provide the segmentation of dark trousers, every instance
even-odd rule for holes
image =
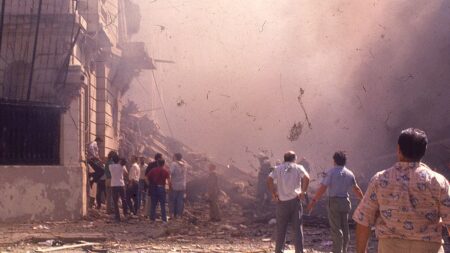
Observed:
[[[104,198],[106,201],[106,185],[105,180],[99,180],[97,183],[97,191],[96,196],[97,208],[100,209]]]
[[[139,186],[137,182],[133,182],[132,180],[128,186],[126,193],[127,201],[127,203],[132,213],[136,215],[139,209],[138,206],[139,205],[138,200],[139,191],[138,190]]]
[[[100,160],[94,159],[88,159],[88,163],[94,171],[94,172],[90,174],[90,177],[92,177],[92,179],[90,182],[90,187],[92,187],[92,184],[98,182],[103,175],[104,173],[104,167]]]
[[[282,253],[284,248],[285,242],[285,238],[287,230],[289,223],[291,223],[293,229],[295,250],[296,253],[303,253],[303,241],[302,218],[302,208],[301,201],[296,198],[291,200],[285,201],[280,201],[277,203],[276,214],[276,228],[277,226],[276,242],[275,253]]]
[[[140,209],[141,205],[145,207],[146,195],[147,189],[148,187],[146,181],[144,179],[140,179],[139,181],[139,185],[138,202],[138,210]]]
[[[151,194],[151,204],[150,219],[155,222],[156,216],[156,208],[159,202],[161,209],[161,218],[163,221],[167,221],[166,210],[165,203],[166,205],[166,194],[165,187],[163,186],[152,186],[150,190]]]
[[[113,203],[114,207],[115,219],[118,221],[120,221],[120,215],[118,202],[119,198],[120,197],[122,204],[123,211],[124,215],[127,215],[128,213],[128,208],[127,203],[125,197],[125,190],[123,186],[113,186],[115,187],[111,187],[112,191]]]
[[[349,198],[331,197],[328,200],[328,204],[327,208],[329,221],[333,243],[333,253],[347,253],[348,244],[350,239],[348,219],[349,213],[351,209],[351,204]]]

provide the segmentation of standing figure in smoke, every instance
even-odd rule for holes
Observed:
[[[116,153],[112,155],[112,159],[113,163],[109,165],[109,169],[111,174],[111,187],[113,202],[115,218],[116,221],[119,222],[121,221],[118,202],[120,198],[122,204],[123,212],[124,216],[128,216],[128,207],[127,202],[125,196],[125,182],[124,178],[127,174],[127,170],[125,164],[124,166],[122,161]]]
[[[138,160],[137,156],[132,156],[132,165],[129,171],[129,176],[128,178],[129,180],[126,191],[127,201],[129,207],[134,215],[137,215],[137,213],[139,209],[138,197],[139,191],[139,184],[138,186],[140,175],[140,168],[138,164]]]
[[[347,253],[348,244],[350,239],[348,218],[351,207],[351,203],[349,197],[349,191],[352,190],[358,198],[362,200],[363,194],[356,181],[354,174],[350,170],[345,167],[347,158],[345,153],[342,151],[338,151],[333,156],[334,163],[335,167],[329,170],[321,183],[321,185],[314,198],[313,198],[308,206],[309,213],[314,207],[317,202],[326,191],[328,195],[327,206],[329,222],[331,230],[331,234],[333,242],[333,253]]]
[[[378,253],[402,252],[407,253],[444,253],[442,242],[442,227],[450,228],[450,186],[445,177],[433,171],[425,164],[421,162],[427,148],[428,140],[424,131],[414,128],[410,128],[402,131],[398,139],[397,154],[398,162],[388,169],[379,172],[372,177],[365,195],[354,213],[353,218],[357,224],[356,233],[357,253],[366,253],[367,243],[371,233],[370,226],[375,226],[377,236],[379,240],[378,247]]]
[[[258,174],[257,195],[257,199],[258,203],[262,204],[266,204],[271,201],[270,200],[270,191],[268,190],[267,183],[267,178],[271,172],[271,167],[272,167],[268,156],[264,154],[260,154],[257,158],[258,158],[260,164],[260,168]]]
[[[272,193],[272,197],[277,204],[276,211],[276,217],[277,231],[275,253],[282,253],[285,244],[285,240],[288,224],[292,222],[294,235],[295,253],[303,252],[303,239],[302,220],[303,210],[301,201],[305,199],[306,193],[309,183],[309,176],[305,169],[300,165],[295,163],[296,159],[296,155],[292,150],[284,154],[284,163],[276,167],[273,172],[271,172],[267,180],[268,187]],[[273,181],[277,182],[276,187]]]
[[[150,219],[155,222],[156,218],[156,209],[159,202],[161,210],[161,218],[164,223],[167,222],[166,209],[166,189],[165,191],[166,184],[171,184],[170,179],[170,175],[168,171],[165,166],[165,159],[161,159],[157,161],[157,167],[153,169],[148,172],[147,176],[149,183],[149,190],[151,193],[151,202]]]
[[[174,218],[181,217],[183,213],[184,207],[184,200],[186,192],[187,169],[185,164],[182,160],[182,155],[179,153],[174,153],[174,160],[170,167],[170,172],[171,182],[169,196],[169,207],[171,215]]]
[[[218,204],[219,194],[220,191],[218,185],[218,177],[215,171],[216,170],[216,166],[212,164],[209,165],[208,187],[208,194],[209,210],[210,220],[214,222],[221,221],[219,208]]]

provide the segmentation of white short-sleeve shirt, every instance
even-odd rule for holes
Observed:
[[[304,167],[300,165],[293,162],[286,162],[274,168],[274,172],[271,172],[269,176],[274,179],[277,183],[277,191],[279,199],[283,201],[291,200],[297,197],[302,192],[301,187],[301,180],[304,176],[308,174],[304,168]]]

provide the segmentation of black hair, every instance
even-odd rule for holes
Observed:
[[[120,160],[120,159],[117,153],[115,151],[111,156],[112,161],[117,164]]]
[[[409,128],[402,131],[398,139],[398,143],[401,154],[407,159],[413,162],[419,162],[425,154],[426,148],[427,148],[428,140],[427,136],[425,132],[419,129],[415,128]]]
[[[162,154],[160,153],[156,153],[154,157],[154,160],[157,160],[162,159]]]
[[[161,160],[157,160],[157,165],[158,167],[166,165],[165,164],[165,160],[163,159],[159,159]]]
[[[182,154],[180,153],[175,153],[174,156],[174,158],[178,161],[182,160]]]
[[[296,158],[296,155],[294,151],[288,151],[288,152],[284,154],[284,161],[287,162],[294,162]]]
[[[343,151],[338,151],[334,153],[333,158],[333,159],[336,164],[336,165],[341,166],[345,166],[347,160],[346,153]]]
[[[112,159],[113,155],[116,154],[117,156],[117,152],[113,150],[109,151],[109,152],[107,156],[108,159]]]
[[[125,158],[121,158],[120,160],[120,164],[123,166],[127,164],[127,160]]]

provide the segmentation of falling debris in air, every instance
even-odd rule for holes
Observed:
[[[303,88],[300,88],[299,93],[300,93],[298,97],[297,98],[301,108],[304,113],[306,120],[308,124],[309,129],[312,129],[312,125],[310,121],[309,117],[306,111],[305,107],[303,103],[302,98],[305,92]],[[294,125],[295,127],[295,124]]]
[[[294,123],[294,124],[291,128],[288,136],[288,140],[292,142],[298,140],[300,136],[302,133],[303,127],[303,123],[301,122],[296,122],[298,123]]]
[[[179,97],[180,98],[178,98],[176,103],[178,107],[185,106],[186,104],[187,103],[183,100],[185,99],[183,99]]]

